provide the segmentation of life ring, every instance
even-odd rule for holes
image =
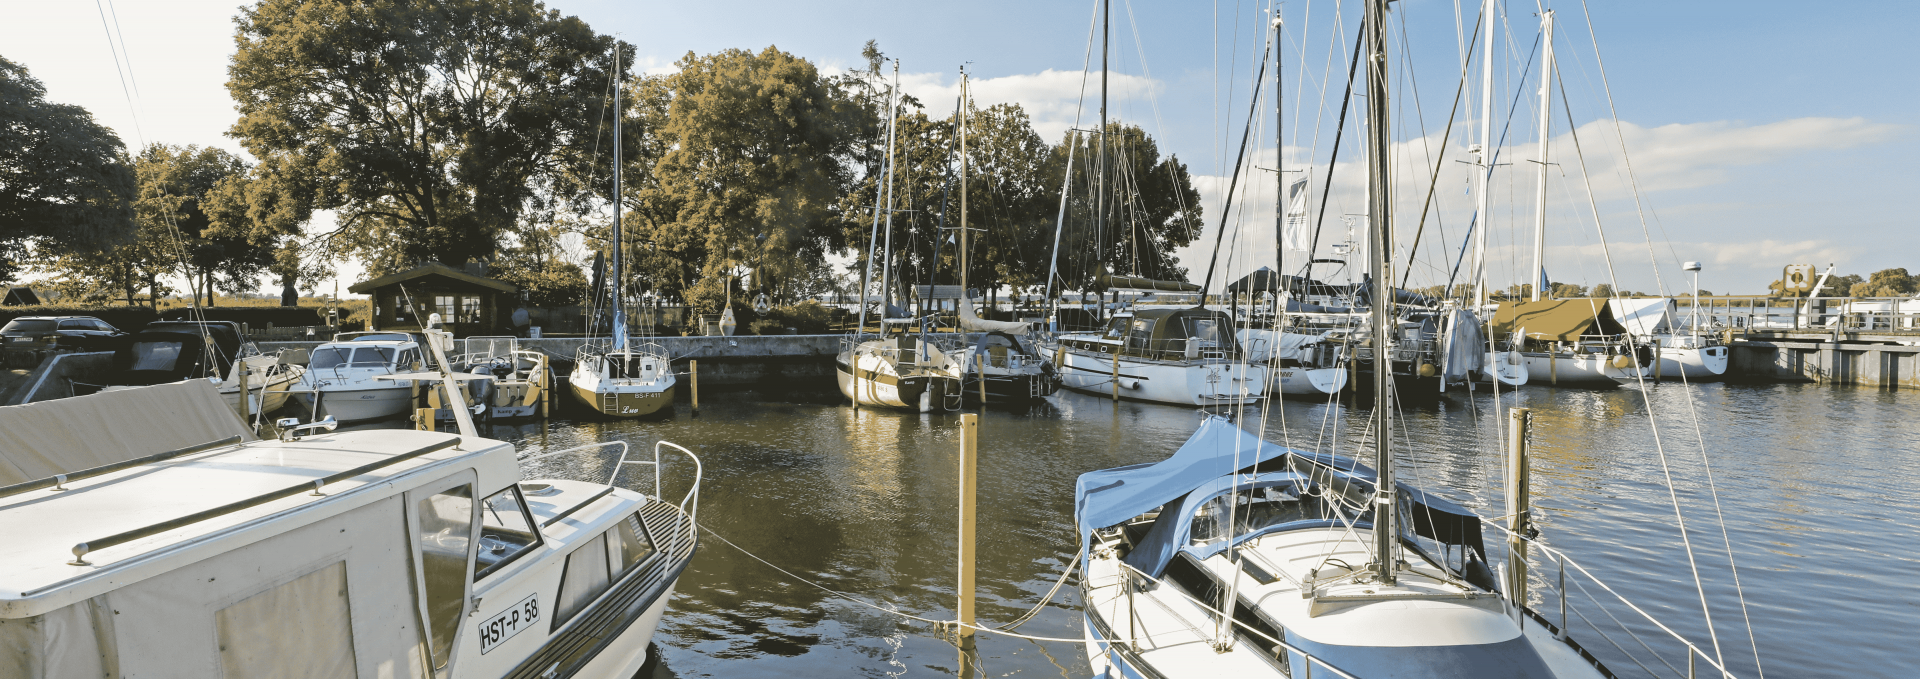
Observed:
[[[771,310],[772,306],[768,297],[764,292],[755,297],[753,303],[753,307],[757,313],[764,314]]]

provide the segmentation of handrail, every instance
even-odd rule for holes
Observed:
[[[49,487],[61,490],[65,483],[107,474],[129,468],[166,460],[171,458],[241,443],[243,438],[240,434],[229,437],[165,452],[52,476],[32,481],[0,487],[0,498]]]
[[[372,463],[326,476],[312,481],[256,496],[182,517],[109,536],[105,538],[77,543],[72,549],[75,559],[68,565],[83,566],[93,565],[83,559],[88,552],[115,546],[284,498],[309,490],[318,495],[324,486],[354,477],[427,454],[460,445],[462,438],[454,437]]]
[[[703,476],[703,465],[692,452],[679,445],[664,441],[655,442],[653,460],[627,460],[631,446],[624,439],[589,444],[518,459],[519,464],[581,451],[616,446],[620,448],[620,456],[605,485],[616,486],[617,480],[626,465],[633,464],[654,466],[655,498],[664,500],[660,458],[660,446],[671,446],[689,457],[696,465],[695,478],[687,494],[679,505],[682,515],[692,519],[697,517],[699,487]]]
[[[1693,643],[1653,617],[1648,613],[1613,589],[1563,551],[1549,546],[1525,535],[1516,534],[1495,522],[1482,518],[1482,522],[1512,537],[1517,537],[1530,543],[1544,554],[1554,557],[1557,563],[1570,564],[1583,575],[1664,632],[1689,649],[1691,656],[1697,655],[1720,673],[1725,679],[1734,679],[1734,675]],[[1524,608],[1524,602],[1519,603]],[[1690,657],[1689,664],[1693,663]]]
[[[1292,653],[1298,654],[1307,660],[1309,666],[1307,675],[1311,675],[1311,665],[1315,663],[1335,673],[1344,679],[1359,679],[1353,675],[1305,651],[1254,628],[1233,616],[1225,614],[1210,604],[1200,601],[1174,587],[1162,587],[1161,590],[1171,592],[1210,613],[1228,620],[1245,631]],[[1122,560],[1114,560],[1125,570],[1154,583],[1165,585],[1164,581],[1149,575]],[[1176,615],[1190,630],[1203,637],[1209,636],[1182,617]],[[1131,575],[1122,578],[1122,586],[1131,586],[1126,581]]]

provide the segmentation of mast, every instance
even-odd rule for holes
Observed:
[[[618,352],[627,349],[627,335],[623,304],[623,280],[621,276],[622,251],[621,170],[622,162],[620,88],[621,71],[620,60],[620,47],[616,42],[613,93],[614,122],[613,127],[613,222],[611,248],[612,252],[609,281],[612,294],[613,317],[612,326],[614,336],[613,351]]]
[[[1274,59],[1274,106],[1275,116],[1276,162],[1274,172],[1276,180],[1275,219],[1276,275],[1283,271],[1284,231],[1288,199],[1286,188],[1287,183],[1284,165],[1284,119],[1283,106],[1282,34],[1283,24],[1277,5],[1272,18]],[[1284,301],[1279,298],[1276,290],[1276,303],[1281,305],[1277,311],[1284,311]]]
[[[897,129],[897,106],[890,101],[888,112],[889,120],[888,158],[885,182],[885,227],[886,231],[882,281],[883,285],[882,296],[883,307],[881,313],[884,332],[884,320],[892,299],[891,257],[892,253],[891,244],[891,220],[893,209],[893,176],[896,163],[893,161],[894,147],[894,134]],[[898,91],[898,60],[894,60],[893,89]]]
[[[961,100],[959,110],[960,185],[961,189],[960,204],[960,237],[959,278],[961,298],[958,303],[971,306],[971,301],[967,291],[968,275],[968,191],[968,156],[966,146],[967,112],[969,108],[968,93],[968,75],[962,67]]]
[[[1104,235],[1106,154],[1108,92],[1110,20],[1110,0],[1102,0],[1102,37],[1101,50],[1102,54],[1101,83],[1100,126],[1097,138],[1099,144],[1096,164],[1094,230],[1096,235],[1095,249],[1101,254],[1101,259],[1105,259]],[[1099,306],[1103,311],[1095,318],[1105,318],[1104,303]]]
[[[1367,40],[1367,149],[1370,253],[1373,287],[1371,307],[1374,385],[1373,426],[1376,444],[1377,495],[1373,533],[1375,539],[1374,558],[1377,580],[1385,586],[1396,583],[1394,549],[1396,545],[1397,492],[1392,473],[1391,438],[1391,375],[1390,346],[1393,298],[1389,272],[1391,248],[1388,153],[1389,125],[1387,68],[1387,0],[1369,0],[1363,19]]]
[[[1065,169],[1052,251],[1050,255],[1045,301],[1054,312],[1051,316],[1057,315],[1058,306],[1055,302],[1053,284],[1057,277],[1057,263],[1061,237],[1064,226],[1064,217],[1068,202],[1069,191],[1077,142],[1075,138],[1076,130],[1070,129],[1066,138],[1069,151]],[[1058,331],[1057,316],[1052,322],[1051,331]]]
[[[1552,37],[1554,12],[1548,9],[1541,15],[1544,47],[1540,94],[1540,109],[1538,151],[1538,187],[1536,195],[1536,208],[1533,279],[1531,301],[1539,301],[1542,297],[1546,277],[1544,271],[1544,241],[1546,213],[1548,170],[1548,150],[1551,119],[1550,102],[1551,84],[1555,67]]]
[[[1490,201],[1489,190],[1494,154],[1492,147],[1492,69],[1495,0],[1484,0],[1481,24],[1486,34],[1483,38],[1481,110],[1480,132],[1481,148],[1478,160],[1482,166],[1478,182],[1476,214],[1478,223],[1475,232],[1475,259],[1469,276],[1475,287],[1475,309],[1476,316],[1487,302],[1487,278],[1485,270],[1486,235],[1490,225]]]
[[[868,257],[860,293],[860,313],[856,334],[864,333],[864,323],[867,306],[867,295],[873,275],[875,248],[879,241],[879,230],[881,219],[881,204],[884,191],[880,181],[876,180],[876,200],[873,224],[870,232]],[[890,171],[892,135],[892,119],[888,118],[886,154],[881,161],[880,171],[884,173]],[[889,91],[888,96],[887,110],[892,111],[895,92]]]

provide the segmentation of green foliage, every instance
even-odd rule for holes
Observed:
[[[1867,281],[1856,283],[1847,288],[1851,297],[1904,297],[1913,296],[1920,288],[1920,279],[1909,275],[1906,268],[1890,268],[1873,273]]]
[[[136,332],[159,317],[153,309],[143,306],[44,305],[32,306],[0,306],[0,326],[18,317],[37,316],[86,316],[96,318],[126,332]]]
[[[1062,236],[1061,273],[1069,289],[1088,289],[1096,276],[1109,266],[1115,274],[1142,276],[1162,280],[1186,280],[1187,270],[1172,259],[1173,250],[1190,244],[1203,230],[1203,213],[1187,167],[1174,156],[1161,159],[1156,142],[1139,127],[1110,122],[1104,172],[1098,171],[1100,144],[1089,143],[1087,134],[1069,137],[1081,146],[1075,154],[1066,228]],[[1065,145],[1056,148],[1055,177],[1065,161]],[[1098,186],[1106,186],[1104,206],[1095,197]],[[1096,224],[1096,211],[1106,216]]]
[[[549,259],[527,266],[511,266],[491,272],[493,278],[517,285],[526,296],[526,304],[533,307],[550,308],[581,305],[586,296],[590,284],[580,266],[563,260]]]
[[[242,117],[230,131],[257,157],[280,159],[274,171],[312,208],[338,210],[341,228],[330,236],[365,259],[371,274],[391,273],[423,259],[458,262],[489,258],[526,211],[584,204],[590,183],[606,179],[588,171],[614,60],[615,40],[531,0],[471,0],[435,4],[381,0],[351,3],[263,0],[241,10],[228,84]]]
[[[770,309],[763,319],[755,321],[749,327],[756,334],[784,334],[787,327],[795,328],[798,334],[824,334],[830,331],[833,321],[833,311],[813,300],[807,300],[798,304]]]
[[[1587,288],[1581,285],[1555,282],[1551,282],[1549,286],[1549,297],[1557,299],[1566,299],[1587,297]]]
[[[30,248],[43,257],[107,248],[130,238],[134,230],[129,205],[135,193],[133,174],[126,161],[124,145],[112,131],[96,123],[84,108],[45,101],[45,87],[20,65],[0,57],[0,282],[12,281]]]
[[[1594,285],[1589,295],[1596,298],[1611,298],[1616,296],[1616,291],[1609,283],[1601,283]]]

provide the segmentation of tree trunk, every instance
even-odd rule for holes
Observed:
[[[299,297],[295,282],[295,274],[282,275],[281,307],[293,307],[298,306]]]

